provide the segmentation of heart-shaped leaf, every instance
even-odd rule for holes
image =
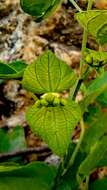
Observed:
[[[23,86],[23,87],[30,91],[34,93],[39,94],[50,92],[60,92],[64,90],[68,89],[74,84],[76,80],[76,76],[75,74],[69,66],[59,59],[50,51],[47,51],[39,57],[36,61],[27,67],[24,73],[23,82],[22,80]]]
[[[37,104],[34,105],[28,109],[26,116],[28,122],[33,132],[39,135],[49,146],[53,151],[55,153],[61,156],[63,156],[66,152],[67,149],[70,142],[72,131],[73,133],[74,128],[80,119],[81,114],[78,105],[74,102],[70,101],[69,100],[65,106],[64,105],[54,106],[55,107],[51,106],[44,107],[46,106],[38,107],[37,108]]]
[[[8,64],[6,63],[0,62],[0,78],[7,79],[15,78],[19,78],[23,76],[23,73],[26,67],[27,67],[27,63],[26,65],[23,61],[17,60],[19,61],[14,61]]]
[[[29,14],[33,16],[34,16],[36,21],[40,21],[45,18],[46,18],[55,11],[59,4],[60,4],[61,0],[46,0],[48,1],[40,0],[20,0],[21,6],[24,11]]]
[[[0,189],[3,190],[3,189],[8,190],[28,190],[26,189],[32,190],[36,190],[34,189],[41,190],[50,190],[52,189],[53,181],[55,177],[56,173],[56,169],[54,167],[50,167],[47,165],[43,163],[39,162],[35,162],[30,164],[29,164],[25,166],[15,166],[17,165],[9,166],[1,165],[0,168]]]
[[[107,11],[105,10],[94,10],[90,11],[84,11],[76,14],[76,17],[77,19],[84,28],[85,26],[85,29],[97,39],[98,43],[102,44],[102,45],[106,43],[107,43]]]

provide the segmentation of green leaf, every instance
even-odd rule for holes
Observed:
[[[107,135],[106,133],[97,141],[96,139],[96,142],[91,148],[90,152],[86,158],[81,164],[78,171],[78,176],[80,176],[80,179],[84,180],[86,176],[87,176],[92,173],[92,171],[96,169],[99,165],[99,163],[103,158],[105,154],[107,151]]]
[[[92,10],[90,11],[84,11],[76,14],[76,18],[85,29],[97,39],[98,43],[102,44],[102,45],[106,43],[107,43],[107,11],[105,10]]]
[[[34,189],[41,190],[51,190],[52,188],[54,178],[56,174],[56,170],[54,167],[50,167],[47,165],[43,163],[38,162],[34,162],[34,163],[26,165],[27,166],[0,166],[0,189],[11,190],[11,189],[16,190],[28,190],[26,189],[32,190],[36,190]]]
[[[0,131],[0,153],[9,152],[20,150],[22,150],[26,148],[26,144],[25,140],[24,131],[22,127],[18,126],[14,128],[9,131],[8,132],[5,128],[1,128]]]
[[[56,189],[57,190],[77,190],[78,188],[77,176],[75,175],[77,175],[77,171],[80,164],[84,159],[84,155],[85,157],[84,153],[83,153],[79,151],[77,155],[74,163],[70,169],[68,170],[66,174],[64,174],[64,175],[61,179],[59,184]]]
[[[85,117],[85,125],[87,126],[86,128],[84,137],[81,147],[83,151],[89,153],[91,148],[93,147],[95,143],[100,141],[101,137],[107,132],[107,123],[106,125],[107,117],[107,113],[103,113],[98,107],[99,106],[94,107],[96,106],[91,106],[91,108],[89,110],[89,114],[86,119],[86,115]],[[88,114],[87,112],[85,115]]]
[[[90,155],[92,150],[96,143],[96,142],[98,143],[102,142],[102,138],[107,132],[107,114],[106,112],[104,113],[99,105],[94,105],[96,104],[89,106],[88,111],[84,116],[86,128],[84,137],[82,142],[81,149],[82,152],[86,152],[87,155]],[[96,160],[97,167],[100,167],[107,166],[107,150],[105,149],[101,156],[102,156],[98,161],[98,163]]]
[[[96,102],[99,102],[103,107],[107,107],[107,91],[104,91],[101,95],[100,93],[100,97],[99,95],[96,100],[98,101]]]
[[[102,179],[99,179],[91,183],[90,182],[89,190],[106,190],[107,188],[107,178],[106,177]]]
[[[61,0],[46,0],[48,1],[40,0],[20,0],[21,6],[24,11],[25,12],[33,16],[34,16],[36,21],[40,21],[45,18],[46,18],[51,14],[54,12],[61,2]]]
[[[23,73],[27,65],[22,61],[18,60],[20,61],[14,61],[8,64],[6,63],[0,62],[0,78],[3,79],[4,79],[19,78],[23,76]]]
[[[60,92],[64,90],[68,89],[74,84],[76,80],[76,76],[73,71],[69,68],[69,66],[59,59],[50,51],[47,51],[39,57],[36,61],[27,67],[24,73],[23,82],[22,80],[23,86],[23,87],[32,92],[38,94],[40,94],[48,92]]]
[[[84,112],[90,103],[91,103],[101,94],[107,89],[107,72],[106,72],[103,74],[99,77],[98,77],[93,81],[92,82],[87,89],[87,90],[86,94],[84,98],[81,102],[80,104],[81,106],[82,112]]]
[[[66,105],[60,106],[62,105],[52,107],[52,106],[43,107],[45,106],[39,107],[38,108],[36,104],[30,107],[27,112],[26,117],[29,124],[33,132],[39,135],[49,146],[53,151],[55,153],[61,156],[62,156],[66,153],[68,146],[70,142],[72,131],[73,133],[74,128],[80,119],[81,115],[80,110],[78,106],[75,102],[71,101],[68,101]]]
[[[107,164],[107,113],[102,112],[101,108],[98,108],[98,106],[93,105],[90,110],[89,108],[89,114],[87,118],[85,115],[85,125],[87,126],[86,129],[84,137],[82,143],[81,148],[82,152],[86,152],[86,157],[79,167],[78,176],[79,174],[80,179],[84,180],[84,178],[92,173],[92,171],[99,167],[106,166]]]

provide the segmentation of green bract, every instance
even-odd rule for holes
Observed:
[[[59,4],[60,4],[61,0],[45,0],[47,1],[43,0],[20,0],[21,6],[24,11],[29,14],[35,17],[36,21],[39,21],[47,17],[53,12],[55,11]]]
[[[41,105],[41,107],[38,107],[37,103],[29,108],[26,115],[27,120],[33,132],[39,135],[49,146],[52,150],[52,151],[58,155],[63,156],[66,152],[71,139],[71,135],[74,129],[74,128],[80,119],[81,115],[79,107],[75,102],[71,101],[67,101],[65,106],[60,104],[59,105],[60,99],[57,98],[56,106],[47,106]]]
[[[46,52],[39,57],[39,58],[26,68],[25,72],[24,73],[23,82],[22,80],[23,87],[32,92],[37,94],[41,94],[49,92],[61,92],[64,90],[68,89],[73,86],[76,80],[76,76],[75,74],[69,66],[59,59],[50,51],[46,51]]]

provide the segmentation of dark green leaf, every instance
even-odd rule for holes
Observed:
[[[82,142],[81,149],[81,150],[87,154],[85,159],[81,164],[79,168],[79,175],[82,180],[87,176],[94,170],[99,167],[106,166],[107,164],[107,114],[106,112],[104,113],[99,105],[97,105],[93,104],[95,105],[90,105],[89,109],[88,107],[89,115],[88,113],[87,117],[85,113],[85,125],[87,126],[86,129],[84,137]]]
[[[0,189],[11,190],[28,190],[26,189],[33,190],[51,190],[52,188],[54,178],[56,174],[56,170],[54,167],[50,167],[47,165],[43,163],[38,162],[34,162],[34,163],[26,165],[26,166],[7,166],[0,166]]]
[[[19,78],[23,76],[23,73],[27,65],[22,61],[14,61],[10,63],[9,64],[1,62],[0,63],[0,78],[7,79],[15,78]]]
[[[96,143],[91,147],[90,152],[86,158],[81,164],[79,168],[78,175],[80,178],[80,179],[84,180],[86,176],[87,176],[94,170],[99,166],[99,162],[103,159],[104,156],[107,151],[107,135],[106,133],[98,140],[100,141],[96,141]],[[93,135],[95,135],[94,133]]]
[[[96,102],[99,102],[103,107],[107,107],[107,91],[105,91],[99,96],[98,96],[96,100],[98,101]]]
[[[22,150],[26,148],[26,144],[24,135],[24,131],[22,127],[18,126],[14,128],[9,131],[8,131],[5,129],[1,128],[0,131],[0,153],[6,152],[10,152],[20,150]]]
[[[85,122],[85,123],[87,127],[86,129],[84,138],[82,143],[82,147],[83,151],[87,152],[88,153],[89,153],[91,148],[93,147],[96,142],[100,141],[100,139],[107,131],[107,123],[106,125],[107,117],[107,113],[103,113],[98,107],[96,107],[97,109],[96,111],[93,105],[91,109],[89,109],[89,114]],[[91,111],[93,108],[93,112]]]
[[[85,156],[84,153],[83,153],[79,151],[76,157],[74,164],[73,163],[72,168],[70,168],[67,172],[62,178],[59,184],[56,189],[57,190],[77,190],[78,188],[77,176],[75,175],[77,175],[77,171],[80,164],[84,159]]]
[[[101,75],[101,76],[97,78],[93,81],[92,82],[89,86],[86,93],[85,98],[81,101],[80,105],[81,103],[81,108],[83,112],[84,112],[90,103],[91,103],[101,94],[107,89],[107,72],[105,72],[105,73]]]
[[[99,105],[93,104],[95,105],[90,105],[88,108],[88,112],[86,112],[84,116],[86,128],[84,137],[82,143],[81,148],[82,152],[86,152],[87,154],[87,155],[91,153],[91,151],[96,143],[96,142],[98,143],[102,141],[102,137],[107,133],[107,114],[106,112],[104,113]],[[97,166],[98,167],[100,167],[107,166],[107,152],[105,149],[104,155],[102,152],[102,158],[98,161]]]
[[[48,1],[40,0],[20,0],[21,6],[24,11],[29,14],[33,16],[34,16],[36,21],[40,21],[45,18],[46,18],[55,11],[58,6],[61,2],[61,0],[46,0]]]
[[[47,51],[39,57],[36,61],[27,67],[24,73],[23,82],[23,87],[32,92],[38,94],[40,94],[48,92],[60,92],[64,90],[68,89],[74,84],[76,80],[76,76],[73,71],[69,68],[69,66],[64,63],[64,62],[60,60],[50,51]]]
[[[27,120],[33,132],[41,136],[43,139],[49,146],[53,151],[55,153],[61,156],[62,156],[66,153],[69,143],[70,143],[71,135],[77,123],[80,119],[81,115],[80,110],[78,106],[75,102],[70,101],[69,100],[65,106],[58,105],[60,106],[51,107],[53,106],[46,107],[42,106],[43,107],[38,108],[36,104],[30,107],[27,112]]]
[[[107,11],[105,10],[93,10],[89,11],[84,11],[76,14],[76,17],[77,19],[83,27],[86,27],[84,28],[88,30],[87,31],[95,37],[100,44],[104,44],[107,43]]]
[[[89,190],[106,190],[107,188],[107,179],[105,176],[105,178],[97,180],[91,183],[90,182]]]

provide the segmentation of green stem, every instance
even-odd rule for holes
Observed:
[[[76,11],[77,9],[80,13],[82,10],[77,4],[74,0],[69,0],[76,9]]]
[[[84,135],[85,131],[85,127],[83,119],[83,117],[80,122],[81,128],[81,133],[79,141],[74,151],[70,160],[69,161],[68,165],[66,169],[66,171],[72,166],[74,162],[76,157],[81,145]],[[65,173],[65,172],[64,171],[64,173]]]
[[[38,99],[36,95],[31,92],[29,93],[34,100],[36,102]]]
[[[52,190],[55,190],[56,189],[58,184],[59,184],[60,180],[61,177],[64,169],[64,160],[62,158],[61,161],[58,167],[57,174],[55,178],[55,182],[53,186]]]
[[[80,81],[82,80],[83,82],[84,71],[83,73],[84,59],[84,53],[86,49],[87,39],[88,36],[87,29],[84,29],[83,35],[82,46],[81,53],[82,57],[80,63],[80,73],[79,78],[76,89],[75,90],[73,97],[73,100],[75,98],[80,88],[82,83]],[[88,0],[88,2],[87,11],[91,9],[93,4],[93,0]]]
[[[86,179],[85,189],[83,190],[88,190],[89,188],[89,176],[87,176]]]
[[[82,58],[80,62],[80,78],[81,78],[83,74],[83,70],[84,60],[83,62],[84,58],[84,54],[86,47],[88,34],[87,31],[87,29],[84,29],[83,35],[82,48],[81,50]],[[93,4],[93,0],[88,0],[87,12],[89,10],[91,10]]]
[[[61,177],[64,175],[65,175],[69,168],[71,168],[71,167],[73,164],[80,148],[84,135],[85,131],[85,127],[83,119],[82,118],[80,122],[81,128],[81,132],[79,141],[72,155],[66,168],[64,170],[62,162],[59,168],[59,171],[60,175],[57,174],[58,179],[57,180],[57,185],[58,183],[59,182]],[[82,58],[80,64],[80,76],[78,81],[77,86],[75,89],[74,96],[75,97],[78,91],[79,90],[82,83],[82,74],[83,64],[84,52],[86,48],[87,40],[87,31],[88,30],[84,29],[83,37],[82,46]],[[74,0],[69,0],[80,13],[82,11],[80,7],[78,6]],[[93,2],[93,0],[88,0],[88,5],[87,10],[90,10],[92,6]],[[62,168],[63,169],[62,176],[61,174]]]
[[[86,181],[83,187],[83,188],[80,189],[82,190],[88,190],[89,188],[89,179],[90,179],[88,175],[86,178]]]
[[[88,0],[88,3],[87,10],[90,10],[91,9],[93,4],[93,0]]]
[[[75,100],[77,94],[80,88],[83,81],[83,79],[79,79],[77,85],[75,89],[75,91],[73,95],[72,100]]]

